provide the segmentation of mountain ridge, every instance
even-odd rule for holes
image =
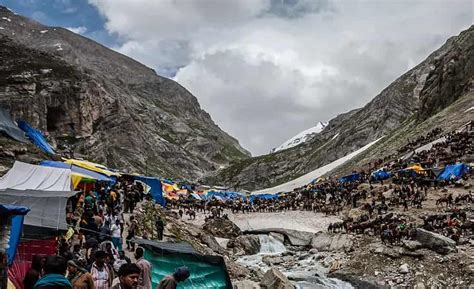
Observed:
[[[195,179],[233,160],[249,157],[249,153],[239,145],[237,140],[221,130],[200,106],[196,97],[183,87],[172,80],[158,75],[151,68],[91,40],[63,28],[49,27],[0,7],[0,44],[5,60],[0,67],[4,80],[0,85],[0,105],[9,108],[16,119],[25,119],[48,134],[59,150],[73,157],[83,157],[131,172],[137,172],[179,178]]]

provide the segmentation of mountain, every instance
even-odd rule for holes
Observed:
[[[320,133],[328,124],[328,122],[320,122],[315,126],[313,127],[303,131],[286,141],[284,143],[277,147],[272,149],[270,153],[274,153],[283,150],[299,145],[305,142],[310,139],[316,134]]]
[[[343,157],[378,139],[383,138],[369,149],[349,162],[333,171],[333,173],[343,174],[375,161],[379,158],[389,157],[411,139],[423,134],[435,127],[441,128],[443,132],[451,131],[473,119],[472,111],[464,112],[474,104],[473,82],[474,66],[474,25],[452,38],[419,64],[394,81],[363,107],[340,115],[329,121],[328,125],[319,133],[301,145],[271,154],[242,160],[205,177],[203,181],[210,184],[223,184],[249,190],[253,190],[275,186],[297,178]]]
[[[47,26],[13,13],[5,7],[0,7],[0,53],[2,61],[0,65],[0,105],[10,109],[15,119],[25,119],[35,127],[45,132],[61,152],[99,162],[111,167],[129,171],[170,177],[195,179],[232,161],[247,158],[250,154],[239,145],[238,141],[220,129],[200,106],[196,98],[191,93],[174,81],[156,74],[153,70],[134,60],[63,28]]]

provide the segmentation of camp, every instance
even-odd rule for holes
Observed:
[[[446,166],[443,171],[438,177],[438,180],[447,181],[454,180],[458,180],[470,171],[470,169],[468,165],[461,163],[457,164],[455,164]]]

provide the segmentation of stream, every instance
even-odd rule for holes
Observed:
[[[305,257],[297,255],[293,256],[297,263],[293,266],[283,266],[282,264],[268,265],[262,260],[267,256],[285,258],[284,254],[287,250],[283,243],[271,236],[267,235],[258,235],[261,245],[259,254],[249,255],[240,257],[237,262],[246,267],[252,269],[259,269],[264,272],[273,267],[285,274],[296,287],[300,289],[319,288],[353,288],[351,284],[338,279],[326,277],[328,269],[320,265],[313,255],[309,255]]]

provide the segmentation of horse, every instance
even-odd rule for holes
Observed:
[[[194,220],[196,219],[196,215],[195,211],[191,210],[187,210],[186,212],[187,213],[185,214],[189,216],[189,220]]]
[[[450,193],[450,195],[446,197],[442,197],[437,200],[436,202],[436,206],[439,206],[443,204],[444,203],[445,203],[447,207],[452,205],[453,199],[452,200],[452,196]]]

